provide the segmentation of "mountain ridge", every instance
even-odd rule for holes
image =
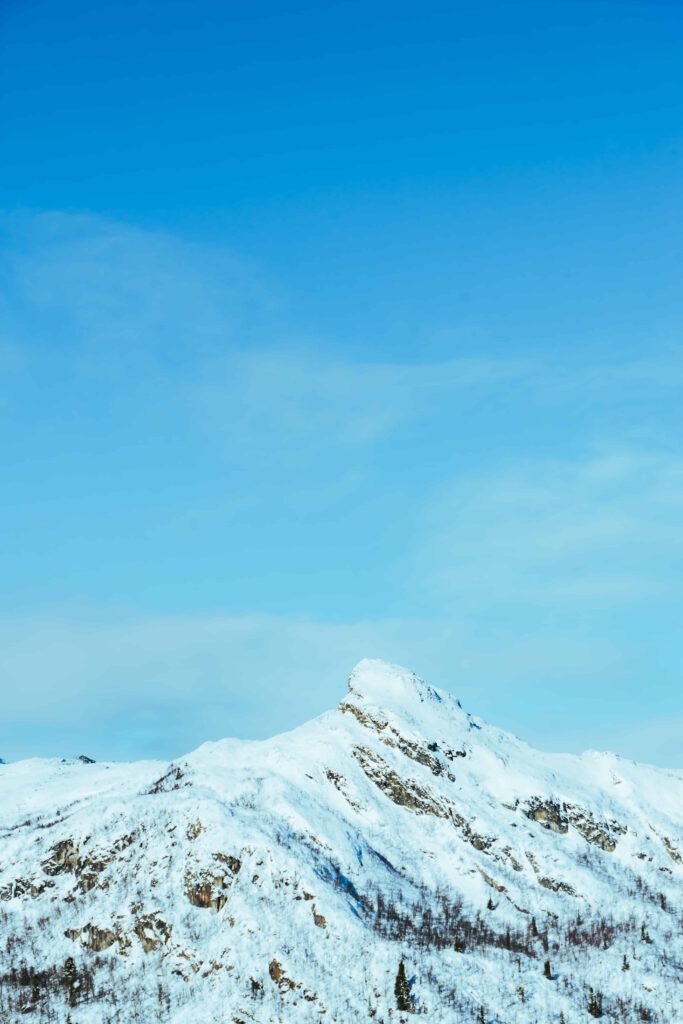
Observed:
[[[426,1014],[431,1020],[523,1024],[563,1018],[566,1024],[592,1019],[679,1024],[683,1019],[680,989],[683,861],[683,772],[636,764],[612,754],[545,754],[465,712],[456,699],[397,666],[366,659],[355,668],[339,707],[287,733],[260,741],[216,740],[170,762],[75,764],[37,760],[1,767],[0,941],[7,951],[0,967],[0,1008],[10,1020],[93,1022],[219,1022],[398,1021]]]

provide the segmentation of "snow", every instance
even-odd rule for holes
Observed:
[[[0,978],[23,965],[60,974],[73,957],[82,987],[46,984],[33,1003],[32,986],[0,985],[0,1021],[20,1019],[29,1003],[34,1020],[81,1024],[276,1022],[402,1020],[393,995],[398,963],[405,958],[416,1014],[452,1024],[477,1020],[482,1005],[489,1024],[533,1024],[565,1018],[567,1024],[587,1021],[588,987],[603,994],[605,1014],[625,1024],[645,1008],[656,1024],[683,1024],[680,980],[683,861],[683,772],[638,765],[609,754],[554,755],[541,752],[466,713],[451,695],[435,689],[404,668],[366,659],[354,668],[340,707],[288,733],[258,743],[229,739],[207,744],[173,763],[87,764],[37,759],[0,767]],[[501,942],[507,930],[527,936],[532,916],[549,940],[529,939],[522,953],[491,941],[456,949],[456,934],[435,945],[413,929],[393,937],[378,927],[377,896],[416,921],[426,908],[438,921],[443,893],[471,923],[480,919]],[[587,925],[609,918],[616,930],[606,946],[567,938],[577,916]],[[115,936],[106,950],[89,949],[93,927]],[[72,863],[54,870],[55,848],[70,843]],[[552,960],[553,982],[543,977],[544,958]],[[208,893],[216,906],[197,905]]]

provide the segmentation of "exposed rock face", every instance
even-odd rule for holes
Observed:
[[[566,815],[556,801],[539,798],[534,798],[530,803],[528,810],[526,812],[527,816],[532,820],[540,823],[543,827],[559,834],[564,834],[568,832],[568,820]]]
[[[576,895],[574,888],[569,883],[546,877],[539,876],[539,884],[545,888],[555,892],[562,892],[572,896]]]
[[[124,765],[38,762],[0,767],[0,1023],[29,1019],[38,1024],[352,1024],[400,1024],[408,1013],[444,1024],[530,1024],[564,1020],[578,1024],[599,1010],[610,1024],[683,1024],[680,981],[683,868],[683,774],[634,765],[605,754],[571,758],[541,754],[467,714],[452,697],[393,667],[369,661],[355,670],[341,708],[290,734],[262,743],[211,743],[173,764]]]
[[[0,888],[0,899],[7,901],[17,898],[29,896],[34,899],[43,894],[49,888],[54,887],[54,883],[48,880],[41,880],[21,878],[17,878]]]
[[[101,952],[112,946],[116,941],[117,937],[115,932],[107,928],[102,929],[92,924],[88,924],[83,929],[68,929],[64,932],[66,937],[75,940],[80,940],[84,946],[96,952]]]
[[[327,922],[324,916],[317,912],[315,904],[312,904],[312,911],[314,922],[317,927],[323,928],[327,928]]]
[[[671,859],[677,864],[683,864],[683,857],[676,846],[674,844],[667,836],[662,836],[662,842],[664,847]]]
[[[606,852],[614,852],[617,845],[617,836],[626,833],[626,828],[615,821],[608,823],[598,821],[585,809],[571,805],[566,805],[569,822],[582,836],[589,843],[598,846]]]
[[[49,857],[42,864],[43,870],[47,875],[54,876],[67,872],[73,872],[77,869],[79,861],[79,851],[72,838],[69,838],[58,842],[51,848]]]
[[[382,758],[363,747],[356,747],[353,753],[368,778],[397,805],[404,807],[418,814],[430,814],[439,817],[448,817],[448,810],[443,806],[423,787],[413,780],[401,778]]]
[[[157,915],[153,913],[139,917],[135,922],[133,930],[140,942],[145,953],[150,953],[169,941],[173,928]]]
[[[616,848],[616,836],[625,833],[626,828],[614,820],[609,823],[599,821],[588,811],[578,806],[540,798],[532,798],[525,813],[528,818],[539,823],[545,828],[560,834],[568,833],[570,824],[589,843],[598,846],[606,852],[613,852]]]
[[[211,908],[217,911],[221,909],[227,901],[227,896],[220,891],[223,887],[222,879],[211,877],[200,882],[189,878],[186,890],[187,897],[192,905],[203,908]]]
[[[236,856],[220,853],[214,853],[213,858],[215,866],[204,868],[195,873],[189,869],[186,878],[186,895],[192,905],[203,908],[210,908],[216,911],[220,911],[227,901],[227,892],[241,868],[241,861]]]

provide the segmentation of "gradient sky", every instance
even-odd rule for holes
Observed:
[[[0,756],[173,757],[220,735],[259,737],[298,724],[338,702],[354,661],[369,655],[403,663],[459,696],[467,708],[547,749],[609,748],[631,758],[682,766],[681,624],[683,609],[683,4],[651,0],[395,4],[5,0],[0,6],[0,539]]]

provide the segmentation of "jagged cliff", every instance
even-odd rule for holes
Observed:
[[[423,1014],[431,1022],[518,1024],[575,1024],[601,1017],[615,1022],[683,1023],[683,773],[634,764],[609,754],[547,755],[468,715],[453,698],[397,667],[366,660],[354,670],[341,706],[293,732],[262,742],[213,742],[172,763],[100,764],[35,760],[0,767],[0,1020],[84,1024],[173,1022],[179,1024],[407,1021]]]

